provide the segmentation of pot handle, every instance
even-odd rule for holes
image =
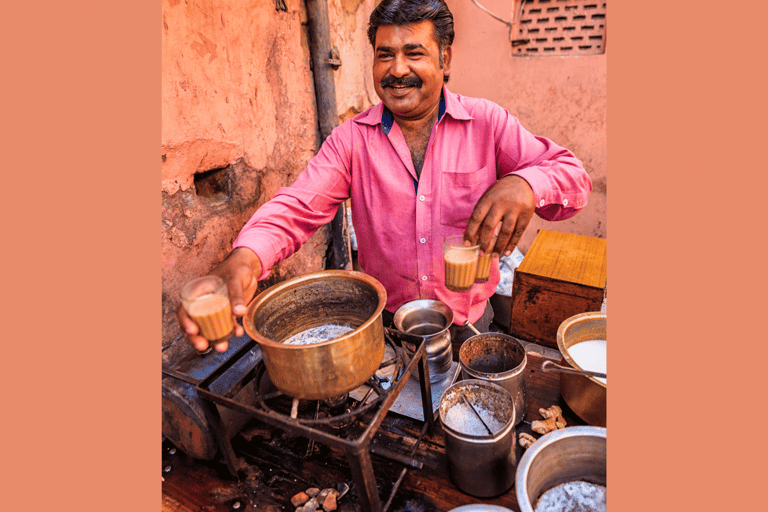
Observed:
[[[607,378],[606,374],[604,373],[597,372],[585,370],[580,370],[573,368],[560,366],[548,360],[542,363],[542,370],[548,373],[552,372],[567,373],[585,376],[589,376],[599,378]]]
[[[467,319],[464,323],[465,328],[466,327],[468,327],[477,335],[481,335],[482,333],[477,330],[471,322]]]

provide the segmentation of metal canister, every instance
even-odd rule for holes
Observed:
[[[514,483],[517,462],[515,446],[514,403],[510,394],[502,387],[484,380],[470,379],[460,381],[447,388],[440,399],[439,412],[445,435],[445,447],[451,480],[462,491],[473,496],[486,498],[501,495],[510,489]],[[481,424],[486,424],[491,432],[466,426],[479,423],[468,415],[475,414],[482,418]],[[455,408],[462,408],[458,413]]]
[[[420,336],[426,340],[426,348],[430,379],[431,383],[440,382],[445,378],[451,367],[453,360],[451,338],[449,329],[453,321],[453,312],[447,304],[436,300],[426,299],[419,299],[407,303],[398,308],[394,316],[395,327],[399,330],[412,335]],[[404,342],[403,347],[405,354],[410,359],[417,348]],[[418,379],[418,371],[414,370],[411,375]]]
[[[526,411],[526,397],[525,370],[527,363],[527,357],[525,349],[519,341],[511,336],[499,333],[485,333],[476,335],[468,339],[463,343],[459,352],[459,358],[463,379],[480,379],[495,383],[507,390],[513,398],[516,410],[515,425],[519,424],[524,419]]]

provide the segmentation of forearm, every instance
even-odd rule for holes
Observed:
[[[512,172],[508,174],[516,175],[526,180],[534,192],[535,213],[546,220],[551,221],[563,220],[572,217],[585,207],[592,187],[591,180],[585,170],[580,166],[565,164],[561,163],[554,165],[531,167]]]
[[[308,206],[296,197],[295,190],[281,189],[278,195],[259,209],[244,226],[233,243],[233,248],[247,248],[255,254],[260,263],[259,280],[264,279],[269,273],[274,265],[286,259],[300,248],[318,228],[332,220],[338,206],[329,203],[319,211]]]
[[[526,180],[533,190],[536,214],[547,220],[553,221],[570,218],[586,206],[592,187],[591,180],[581,161],[574,156],[572,152],[543,137],[535,137],[526,133],[522,134],[519,142],[520,154],[513,165],[505,165],[501,167],[500,178],[513,174]]]

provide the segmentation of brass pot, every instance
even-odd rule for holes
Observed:
[[[362,272],[338,270],[327,270],[297,277],[278,284],[259,294],[249,305],[243,323],[246,332],[261,348],[266,369],[274,386],[286,395],[303,399],[321,399],[343,395],[364,383],[380,366],[384,353],[384,337],[382,315],[386,302],[386,291],[378,280]],[[329,324],[349,326],[354,330],[334,339],[307,345],[288,345],[281,343],[298,332]]]
[[[590,376],[560,373],[560,390],[564,400],[573,411],[588,424],[593,426],[606,427],[606,409],[607,385],[596,378]],[[574,361],[569,352],[570,347],[580,342],[599,339],[607,341],[607,317],[605,312],[588,312],[575,315],[562,322],[558,329],[557,338],[558,347],[562,357],[561,362],[562,366],[568,366],[581,370],[585,370]]]

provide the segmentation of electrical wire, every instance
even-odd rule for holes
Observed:
[[[503,23],[508,26],[509,32],[509,40],[512,41],[512,34],[513,26],[519,21],[522,14],[523,6],[526,2],[526,0],[521,0],[516,15],[514,15],[512,21],[507,21],[493,13],[478,3],[477,0],[471,0],[475,5],[484,11],[495,19]]]

